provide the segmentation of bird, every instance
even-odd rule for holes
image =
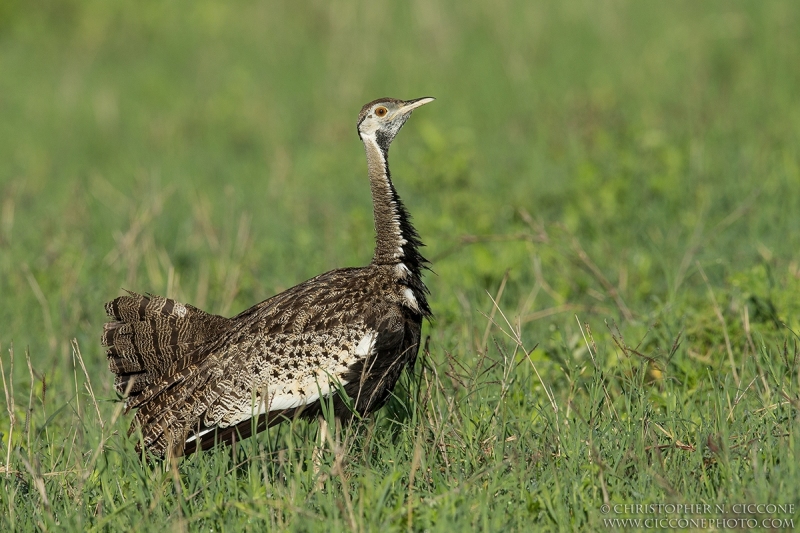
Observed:
[[[109,321],[104,324],[101,340],[118,395],[125,400],[125,412],[136,411],[128,433],[142,432],[137,451],[144,449],[153,457],[175,458],[247,438],[279,422],[299,417],[310,419],[322,415],[323,400],[332,405],[335,418],[347,421],[372,414],[386,403],[404,368],[413,369],[419,349],[423,320],[433,317],[422,275],[430,266],[419,250],[424,245],[391,179],[388,154],[392,141],[415,109],[434,100],[431,96],[404,101],[392,98],[381,98],[365,104],[358,115],[357,131],[365,151],[374,213],[375,247],[372,260],[367,266],[342,268],[323,273],[269,298],[228,319],[166,297],[129,291],[104,305]]]

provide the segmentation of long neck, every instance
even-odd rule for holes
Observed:
[[[419,247],[423,246],[406,210],[395,189],[391,180],[388,164],[388,143],[380,142],[370,136],[364,136],[363,140],[365,147],[373,202],[376,237],[376,245],[372,263],[378,265],[400,265],[397,272],[402,272],[404,266],[414,279],[408,284],[423,294],[427,291],[421,281],[421,271],[428,262],[418,251]]]

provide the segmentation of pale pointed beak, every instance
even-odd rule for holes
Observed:
[[[399,115],[404,115],[408,114],[415,109],[421,106],[434,101],[436,98],[428,97],[424,97],[406,102],[403,106],[396,110],[388,120],[392,120]]]

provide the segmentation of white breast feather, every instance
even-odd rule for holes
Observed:
[[[408,268],[404,263],[398,263],[394,268],[395,273],[396,277],[400,278],[402,279],[406,277],[410,272]]]
[[[354,351],[354,355],[364,357],[368,356],[371,352],[374,347],[375,342],[376,334],[375,332],[369,332],[363,336],[357,345]]]
[[[403,292],[407,305],[415,311],[419,311],[419,308],[417,300],[413,292],[410,288],[405,288]]]

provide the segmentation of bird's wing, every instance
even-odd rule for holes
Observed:
[[[142,429],[144,444],[158,454],[185,442],[189,443],[216,428],[230,428],[263,415],[274,417],[301,409],[330,394],[353,378],[347,374],[353,365],[373,352],[378,335],[364,323],[336,327],[321,334],[317,332],[277,334],[266,337],[247,337],[226,345],[223,351],[208,354],[200,362],[188,357],[176,364],[165,378],[132,400],[130,408],[139,408],[135,420]]]

